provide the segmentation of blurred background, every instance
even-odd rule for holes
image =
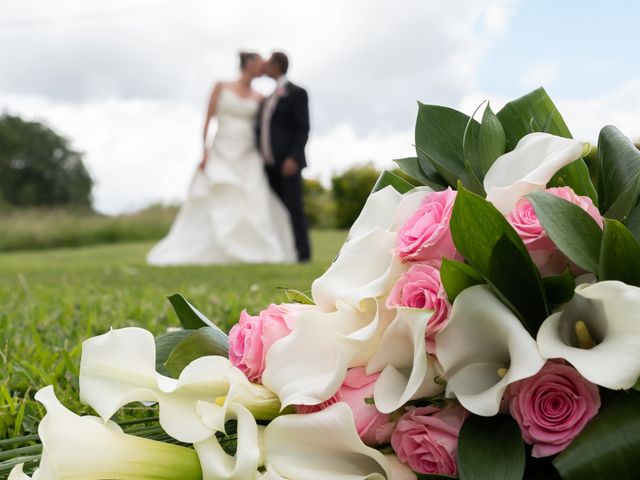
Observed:
[[[251,49],[267,54],[273,49],[285,49],[292,59],[290,78],[310,91],[312,134],[308,148],[310,167],[306,170],[308,214],[316,227],[348,227],[381,168],[393,168],[392,159],[411,155],[417,101],[453,106],[470,114],[487,98],[495,111],[507,101],[543,84],[577,138],[596,143],[599,128],[610,122],[636,141],[640,141],[640,67],[638,59],[640,3],[633,1],[470,0],[444,1],[329,0],[322,2],[231,0],[0,0],[0,115],[0,163],[0,206],[6,227],[0,237],[0,250],[159,237],[166,231],[200,157],[202,120],[212,83],[236,77],[238,50]],[[66,207],[47,212],[46,219],[21,207]],[[267,94],[272,86],[267,79],[257,82],[257,88]],[[48,222],[58,227],[56,235],[44,232]],[[30,185],[23,183],[29,165]]]

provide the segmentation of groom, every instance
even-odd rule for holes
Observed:
[[[290,213],[299,263],[309,261],[311,254],[307,222],[303,209],[302,191],[303,185],[301,172],[306,165],[305,147],[308,139],[310,126],[309,122],[308,97],[306,90],[290,82],[286,75],[290,64],[286,53],[275,51],[264,65],[264,74],[276,81],[276,90],[262,103],[257,126],[259,147],[264,159],[267,173],[271,187],[278,195]]]

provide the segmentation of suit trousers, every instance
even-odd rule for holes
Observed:
[[[266,170],[269,182],[271,187],[276,193],[290,213],[298,259],[300,261],[309,261],[311,254],[311,250],[308,229],[308,224],[303,207],[303,183],[302,176],[300,171],[292,176],[286,177],[281,174],[279,166],[266,166]]]

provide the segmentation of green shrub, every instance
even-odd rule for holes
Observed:
[[[327,229],[334,228],[336,207],[331,191],[327,190],[318,180],[312,179],[304,179],[304,188],[303,192],[304,198],[304,208],[305,214],[310,225],[313,228]]]
[[[333,196],[336,203],[336,228],[349,228],[358,216],[368,197],[380,173],[373,165],[367,164],[367,165],[354,167],[349,169],[343,173],[332,178]]]

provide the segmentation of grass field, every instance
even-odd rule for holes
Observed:
[[[33,433],[44,411],[32,398],[39,388],[52,384],[63,403],[76,412],[86,414],[92,412],[78,402],[77,377],[82,341],[90,336],[103,333],[111,327],[140,326],[160,335],[168,327],[180,325],[165,299],[166,294],[180,292],[210,318],[226,330],[235,322],[244,307],[252,314],[273,302],[284,301],[284,295],[277,287],[307,290],[313,280],[324,271],[336,254],[345,236],[343,231],[318,231],[313,233],[314,261],[308,264],[283,266],[257,265],[157,268],[146,266],[144,258],[152,243],[134,243],[66,249],[0,254],[0,439]],[[121,419],[149,414],[143,406],[124,409]]]

